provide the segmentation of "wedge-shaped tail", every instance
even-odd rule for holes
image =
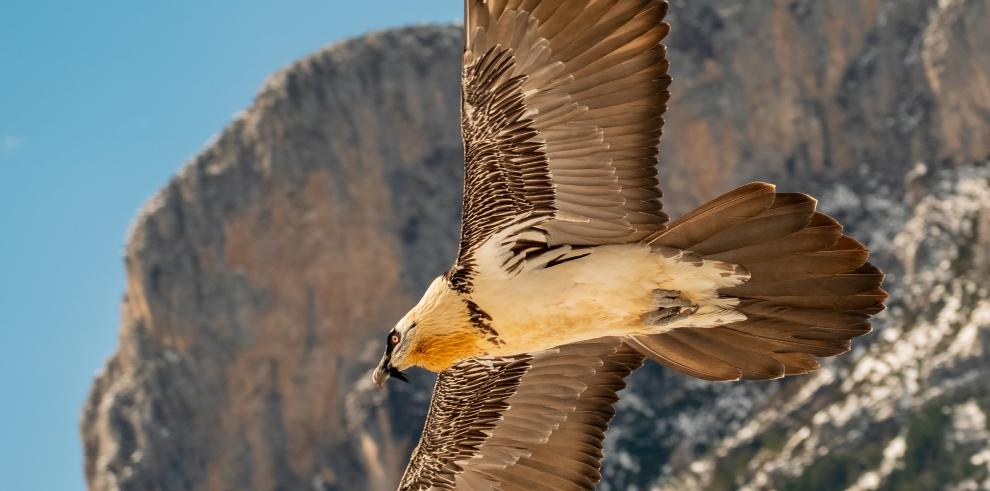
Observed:
[[[652,246],[687,250],[699,256],[742,266],[750,273],[750,279],[741,285],[720,290],[720,295],[739,298],[738,310],[746,315],[747,320],[715,327],[678,329],[662,334],[632,338],[629,343],[643,354],[675,370],[706,380],[770,379],[812,371],[819,367],[816,357],[834,356],[849,351],[851,339],[870,332],[869,318],[882,310],[887,294],[881,287],[884,275],[868,261],[868,248],[843,233],[842,226],[829,216],[816,211],[816,200],[804,194],[776,193],[773,184],[751,183],[718,198],[675,221],[660,235],[651,241]]]

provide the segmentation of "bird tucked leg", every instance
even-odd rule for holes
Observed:
[[[685,319],[699,310],[699,305],[693,303],[682,296],[681,292],[672,290],[657,289],[653,291],[655,310],[648,312],[642,316],[643,322],[649,326],[660,327],[669,325],[677,321]]]

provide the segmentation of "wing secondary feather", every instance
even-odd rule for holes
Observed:
[[[511,358],[475,359],[460,363],[438,377],[424,431],[400,484],[401,490],[452,489],[494,489],[565,490],[592,489],[600,477],[599,471],[605,430],[614,413],[613,405],[627,375],[640,366],[645,358],[616,338],[605,338]]]
[[[652,0],[510,0],[498,1],[466,0],[466,40],[462,78],[462,129],[465,145],[465,190],[461,238],[457,262],[447,277],[458,291],[470,291],[478,247],[500,232],[506,231],[510,236],[500,240],[512,256],[562,245],[592,245],[635,242],[661,231],[668,217],[662,212],[657,177],[658,147],[670,80],[665,48],[661,43],[670,28],[664,21],[667,2]],[[519,247],[516,238],[525,237],[525,247]]]

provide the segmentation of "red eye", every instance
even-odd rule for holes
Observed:
[[[389,338],[390,342],[393,346],[398,344],[400,340],[400,335],[397,333],[392,333]]]

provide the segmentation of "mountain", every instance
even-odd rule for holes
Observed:
[[[857,0],[762,2],[739,0],[671,1],[673,94],[662,146],[664,204],[675,215],[740,183],[761,178],[811,195],[874,249],[877,263],[890,272],[891,308],[854,350],[810,376],[768,383],[705,384],[651,365],[632,376],[610,433],[602,489],[931,489],[988,487],[990,393],[984,376],[990,356],[990,163],[990,54],[982,48],[990,44],[990,5],[981,0]],[[458,128],[460,29],[453,26],[423,26],[376,33],[334,45],[272,76],[249,107],[148,203],[134,222],[126,249],[127,287],[122,308],[119,349],[94,382],[82,419],[86,477],[92,490],[299,489],[393,489],[423,422],[432,376],[412,372],[413,384],[375,391],[367,379],[388,329],[454,256],[459,216],[462,151]]]

